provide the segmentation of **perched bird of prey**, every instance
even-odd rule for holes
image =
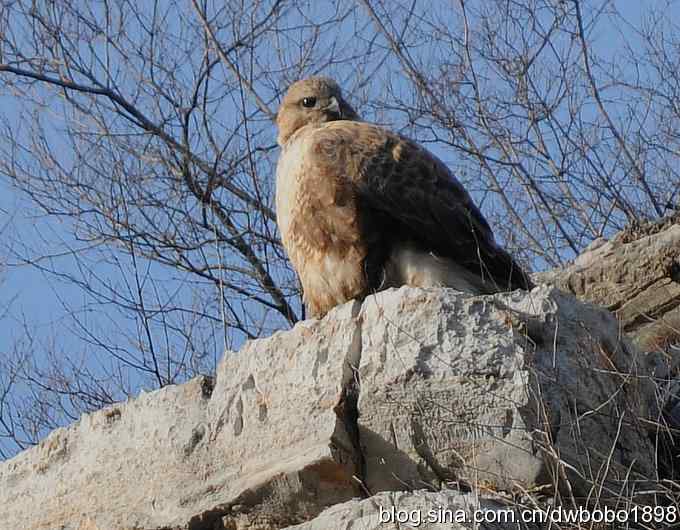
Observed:
[[[306,308],[312,317],[321,317],[337,305],[382,289],[404,285],[419,286],[446,286],[473,293],[486,293],[532,287],[530,279],[510,255],[496,244],[491,228],[461,184],[437,157],[413,141],[376,125],[364,122],[343,98],[340,87],[331,78],[312,77],[294,83],[286,93],[277,115],[278,142],[282,149],[276,170],[276,211],[283,244],[301,281]]]

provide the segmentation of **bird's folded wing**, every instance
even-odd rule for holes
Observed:
[[[358,204],[364,232],[369,241],[390,238],[407,241],[427,252],[450,259],[469,270],[498,284],[501,289],[532,286],[527,276],[505,251],[495,244],[491,229],[467,192],[440,160],[416,143],[371,124],[348,121],[339,121],[329,123],[315,131],[308,163],[310,168],[338,181],[351,181],[354,198]]]

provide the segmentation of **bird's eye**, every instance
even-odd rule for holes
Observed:
[[[306,97],[302,99],[302,105],[307,108],[311,108],[315,106],[317,101],[315,97]]]

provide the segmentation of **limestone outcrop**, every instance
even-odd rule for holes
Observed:
[[[493,496],[472,492],[464,493],[456,490],[428,491],[418,490],[410,492],[400,491],[378,493],[366,499],[357,499],[331,507],[314,520],[288,528],[296,530],[358,529],[365,530],[402,530],[406,528],[417,528],[423,530],[468,530],[472,521],[476,530],[533,530],[539,528],[539,524],[522,521],[535,517],[530,510],[522,511],[508,502]]]
[[[657,222],[636,224],[618,234],[610,240],[598,239],[570,265],[562,269],[535,275],[535,280],[540,283],[549,283],[584,300],[588,300],[612,311],[622,324],[623,330],[631,336],[636,344],[643,350],[666,350],[680,344],[680,213]]]
[[[398,288],[335,308],[324,319],[303,321],[288,331],[247,343],[240,352],[226,352],[214,380],[202,377],[82,417],[77,423],[52,433],[40,444],[0,464],[0,527],[34,530],[211,530],[216,529],[343,528],[397,528],[378,521],[381,508],[400,506],[425,513],[436,508],[476,509],[502,506],[532,490],[586,505],[594,498],[646,502],[637,495],[655,475],[654,451],[644,419],[651,415],[653,391],[647,378],[650,364],[621,334],[619,324],[610,312],[543,285],[531,291],[477,297],[446,289]],[[517,524],[485,523],[488,529],[517,528]],[[433,520],[421,528],[457,528]]]
[[[657,471],[661,477],[676,482],[680,475],[680,355],[680,212],[659,221],[633,224],[609,240],[598,239],[570,265],[562,269],[534,275],[535,282],[551,284],[582,299],[598,304],[612,311],[620,322],[622,330],[641,351],[648,352],[647,361],[651,364],[648,372],[656,382],[649,424],[657,451]]]

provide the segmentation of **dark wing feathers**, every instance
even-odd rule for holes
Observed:
[[[496,244],[491,228],[464,188],[441,161],[416,143],[373,125],[359,122],[341,121],[331,123],[315,133],[318,156],[314,162],[332,170],[341,178],[349,178],[353,180],[357,203],[366,214],[362,228],[368,243],[377,251],[376,262],[382,263],[393,241],[409,241],[423,250],[452,260],[496,286],[500,290],[532,287],[529,278],[511,256]],[[369,278],[377,273],[378,263],[368,264]],[[347,167],[345,175],[337,174]]]

